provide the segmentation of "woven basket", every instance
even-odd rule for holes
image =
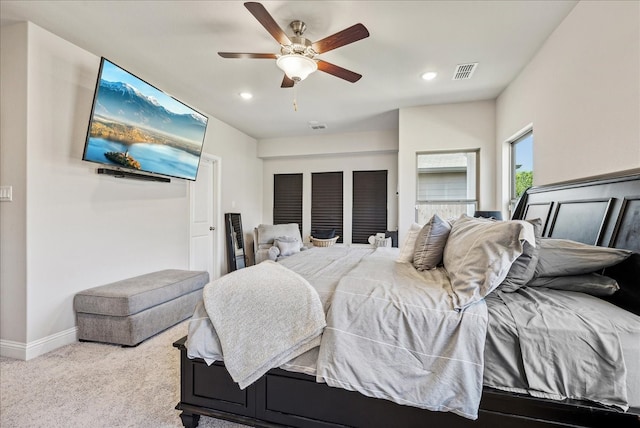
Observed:
[[[314,246],[319,247],[327,247],[331,246],[336,243],[336,242],[339,238],[339,236],[335,236],[334,238],[327,239],[323,239],[315,238],[311,236],[310,239]]]

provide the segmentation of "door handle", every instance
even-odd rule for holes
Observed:
[[[214,231],[215,229],[215,227],[214,226],[210,226],[209,229],[210,231]]]

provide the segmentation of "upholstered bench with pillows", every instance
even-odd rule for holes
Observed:
[[[77,317],[78,337],[79,341],[94,341],[129,346],[133,346],[191,316],[198,300],[202,298],[202,289],[209,281],[208,272],[170,269],[151,273],[96,287],[77,293],[74,298],[74,307]]]

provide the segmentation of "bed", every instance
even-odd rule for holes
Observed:
[[[640,171],[636,170],[616,175],[529,189],[519,201],[512,219],[535,224],[544,242],[565,241],[629,251],[626,257],[597,273],[617,281],[617,292],[596,297],[582,292],[549,289],[548,283],[540,287],[522,287],[511,294],[496,288],[465,306],[464,297],[451,303],[458,310],[444,311],[455,323],[440,323],[430,342],[410,343],[413,350],[408,359],[405,355],[382,355],[386,366],[403,372],[432,348],[440,347],[450,361],[470,361],[471,371],[450,364],[429,366],[428,355],[418,363],[434,372],[447,374],[437,379],[441,385],[456,384],[458,389],[444,389],[436,404],[424,406],[410,401],[414,396],[397,393],[400,399],[389,399],[388,389],[406,389],[412,395],[421,388],[415,373],[410,372],[392,382],[380,386],[381,394],[353,384],[342,385],[331,382],[337,369],[340,379],[361,367],[333,367],[314,362],[313,352],[326,352],[316,346],[318,323],[308,326],[312,336],[304,336],[294,361],[285,353],[271,370],[248,373],[242,388],[230,377],[235,371],[229,358],[227,363],[194,357],[188,346],[193,337],[184,337],[173,344],[181,353],[181,400],[177,407],[185,427],[195,427],[202,415],[258,426],[334,427],[343,426],[379,427],[396,426],[518,426],[640,426],[640,332],[637,328],[640,310]],[[601,366],[587,366],[561,376],[537,379],[517,359],[520,354],[535,354],[542,351],[553,357],[554,341],[563,342],[562,337],[539,341],[532,347],[509,338],[524,324],[545,324],[545,319],[527,313],[532,304],[520,298],[579,308],[579,322],[588,322],[587,330],[600,330],[591,323],[615,324],[616,328],[597,338],[605,342],[614,337],[620,337],[620,347],[604,345],[608,356]],[[305,277],[320,279],[335,294],[355,296],[377,290],[375,282],[403,284],[406,278],[417,275],[438,275],[439,269],[416,272],[413,267],[394,262],[398,256],[392,249],[362,249],[355,251],[331,247],[335,258],[342,261],[330,269],[339,286],[334,291],[329,275],[320,275],[317,267],[305,264],[314,252],[287,258],[286,263]],[[341,314],[356,312],[365,305],[349,299],[335,300],[327,294],[319,300],[329,325],[322,334],[322,340],[331,338],[335,346],[325,347],[333,352],[345,337],[328,332],[345,330],[356,322],[342,319]],[[566,398],[532,386],[536,382],[548,383],[611,384],[612,391],[601,391],[602,397]],[[381,350],[356,347],[350,342],[351,350],[356,349],[370,362],[379,357]],[[463,348],[440,342],[438,338],[451,336],[458,335]],[[363,272],[374,270],[383,267],[372,281],[362,281]],[[582,379],[575,374],[584,370],[604,373]],[[580,347],[587,339],[571,343],[576,334],[564,337],[570,346]],[[342,360],[349,355],[329,355],[326,360]],[[416,323],[407,324],[409,342]],[[477,404],[475,411],[465,413],[469,402]],[[400,305],[402,317],[408,317],[407,305]],[[517,379],[524,376],[530,384],[519,384]],[[436,299],[431,309],[438,310],[441,303]],[[456,373],[471,380],[460,382]],[[482,377],[481,387],[476,387],[478,375]],[[368,290],[341,287],[372,287]],[[354,373],[357,383],[363,373]],[[524,334],[541,334],[536,329]],[[324,284],[313,283],[318,291]],[[374,363],[365,372],[377,369]],[[316,382],[319,372],[324,382]],[[351,257],[354,263],[341,263]],[[386,289],[385,296],[395,291]],[[385,312],[397,310],[390,306]]]

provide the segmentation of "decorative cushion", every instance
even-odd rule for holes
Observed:
[[[404,263],[412,263],[413,261],[415,242],[419,233],[423,226],[414,222],[408,231],[398,257],[397,262]]]
[[[280,255],[280,251],[278,247],[277,246],[273,246],[269,248],[268,252],[268,256],[269,260],[276,261],[279,255]]]
[[[431,219],[427,222],[419,232],[415,242],[414,248],[413,265],[417,270],[422,271],[432,269],[442,262],[444,248],[451,229],[449,223],[442,219],[435,213]]]
[[[535,237],[535,246],[527,241],[523,242],[523,252],[514,262],[505,279],[500,285],[500,291],[513,292],[525,285],[533,278],[538,262],[542,229],[542,219],[528,220],[533,225]]]
[[[449,276],[453,293],[454,309],[461,310],[482,299],[497,287],[504,279],[508,273],[513,263],[523,252],[523,239],[535,244],[535,237],[533,225],[526,221],[517,220],[505,221],[495,221],[462,215],[459,219],[454,222],[444,250],[443,261]]]
[[[543,238],[541,241],[538,264],[537,264],[534,277],[551,277],[583,274],[596,272],[610,266],[620,263],[629,257],[633,253],[628,250],[596,246],[565,239]]]
[[[390,237],[388,238],[375,237],[373,246],[378,247],[391,247],[392,245],[392,241]]]
[[[560,290],[583,292],[595,296],[608,296],[614,294],[619,288],[617,281],[609,277],[593,273],[589,274],[553,277],[538,277],[528,283],[527,286],[536,287],[543,287]]]
[[[279,237],[274,240],[274,246],[277,247],[280,252],[279,256],[288,256],[300,252],[301,244],[296,237],[284,237]]]

